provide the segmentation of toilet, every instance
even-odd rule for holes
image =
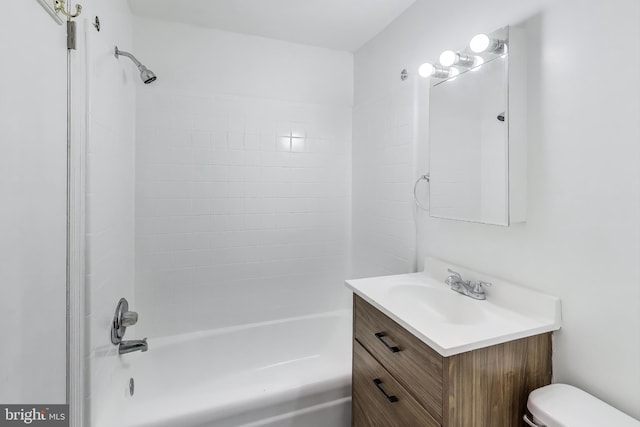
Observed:
[[[527,425],[533,427],[640,427],[640,421],[634,419],[593,396],[575,387],[564,384],[553,384],[535,390],[530,393],[527,404],[527,408],[530,414],[525,414],[524,420]]]

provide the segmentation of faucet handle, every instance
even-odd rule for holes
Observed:
[[[492,286],[492,283],[488,282],[484,282],[484,281],[479,280],[475,283],[473,291],[475,293],[484,293],[483,286],[490,287]]]
[[[448,267],[448,272],[457,277],[461,280],[462,280],[462,276],[457,272],[449,268]]]
[[[126,327],[133,326],[137,323],[138,319],[138,313],[133,311],[127,311],[123,313],[122,313],[120,321],[121,325]]]

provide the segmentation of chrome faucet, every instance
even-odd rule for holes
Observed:
[[[119,354],[125,354],[138,351],[145,352],[148,350],[147,338],[143,338],[145,339],[139,340],[121,341],[119,345]]]
[[[124,341],[123,339],[127,328],[136,325],[138,318],[138,312],[129,311],[129,306],[128,302],[125,298],[121,298],[117,306],[112,323],[111,332],[111,341],[114,345],[118,345],[118,351],[120,355],[138,351],[145,352],[148,350],[147,338],[140,340],[134,340]]]
[[[479,300],[486,300],[486,295],[483,286],[491,286],[491,283],[481,281],[477,281],[472,285],[470,281],[463,280],[460,274],[448,268],[448,273],[453,273],[445,279],[445,283],[451,287],[451,289],[466,296]]]

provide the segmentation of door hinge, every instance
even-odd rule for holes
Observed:
[[[76,50],[76,22],[74,21],[67,21],[67,49],[70,50]]]

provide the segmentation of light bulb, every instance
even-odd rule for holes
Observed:
[[[491,40],[486,34],[478,34],[471,39],[469,47],[475,53],[481,53],[487,50],[490,46]]]
[[[471,50],[475,53],[480,53],[487,52],[499,54],[505,54],[507,49],[506,42],[503,40],[491,38],[485,34],[478,34],[471,39],[469,46]]]
[[[419,75],[424,78],[435,77],[435,78],[444,79],[449,78],[454,71],[456,76],[459,72],[458,70],[452,67],[444,67],[440,65],[434,65],[430,63],[424,63],[419,67],[418,72]]]
[[[450,67],[449,70],[449,78],[453,78],[452,79],[459,75],[459,73],[460,73],[458,69],[454,67]]]
[[[419,67],[418,71],[419,75],[424,78],[427,78],[433,75],[435,71],[435,67],[430,63],[424,63]]]
[[[440,55],[439,60],[440,64],[446,67],[448,67],[454,65],[457,61],[457,55],[454,51],[450,50],[446,50]]]
[[[475,66],[475,57],[461,52],[456,52],[449,50],[443,52],[440,56],[439,61],[442,66],[447,67],[451,66],[456,65],[469,68]]]

